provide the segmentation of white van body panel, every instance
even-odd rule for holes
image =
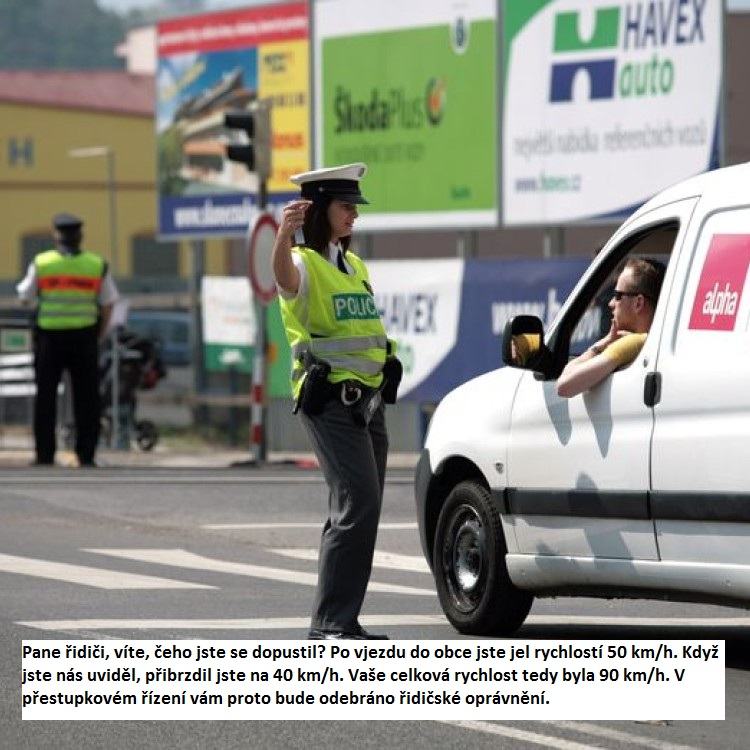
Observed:
[[[669,561],[750,565],[750,413],[750,275],[747,270],[750,259],[750,205],[731,205],[747,198],[739,187],[730,197],[723,188],[721,202],[712,195],[700,203],[700,221],[694,222],[688,242],[691,252],[679,257],[678,270],[684,292],[671,298],[657,364],[662,377],[662,396],[655,410],[656,418],[653,442],[652,488],[658,501],[661,493],[699,493],[698,508],[693,495],[683,497],[685,518],[656,518],[655,525],[662,560]],[[712,274],[707,260],[717,241],[728,241],[727,250],[735,259],[736,270],[720,268],[709,280],[709,293],[698,289],[704,273]],[[709,294],[727,289],[729,284],[740,300],[731,315],[719,304],[712,306]],[[715,330],[711,323],[723,317],[732,330]],[[748,177],[748,170],[728,170]],[[714,312],[701,316],[706,304]],[[712,522],[712,512],[720,516]],[[692,513],[700,520],[689,519]]]
[[[653,427],[653,409],[644,404],[643,396],[645,375],[654,370],[659,343],[659,336],[649,336],[640,354],[631,365],[584,394],[569,399],[557,396],[555,381],[540,382],[529,372],[524,373],[514,401],[508,450],[507,485],[512,488],[549,490],[558,494],[563,491],[640,493],[643,510],[641,518],[572,516],[516,513],[513,517],[518,550],[533,555],[568,555],[615,559],[659,559],[653,521],[646,512],[647,494],[650,487],[650,440]],[[672,253],[677,254],[685,237],[697,199],[687,198],[645,211],[618,231],[603,253],[649,227],[675,220],[681,222]],[[655,330],[663,319],[671,276],[664,280],[663,300],[655,316]],[[584,277],[583,284],[594,271],[592,267]]]
[[[698,600],[745,599],[750,600],[750,567],[730,564],[716,565],[638,560],[616,560],[585,557],[561,557],[551,558],[540,555],[511,554],[505,557],[511,579],[517,587],[531,590],[559,592],[565,589],[605,590],[611,596],[642,590],[643,595],[672,592],[675,598],[694,598]]]
[[[507,453],[507,442],[512,401],[519,381],[524,373],[504,367],[471,380],[455,389],[442,400],[431,419],[425,447],[429,452],[432,471],[437,473],[445,460],[455,456],[460,456],[473,462],[481,471],[491,489],[501,489],[505,487],[505,474],[498,471],[496,464],[505,464]]]

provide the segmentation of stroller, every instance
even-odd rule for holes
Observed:
[[[167,374],[161,358],[158,342],[119,327],[117,332],[119,361],[118,378],[118,408],[119,434],[130,440],[133,436],[139,448],[145,451],[152,450],[158,441],[158,430],[151,420],[140,420],[136,418],[136,390],[151,390]],[[112,337],[108,336],[101,346],[99,362],[101,416],[100,421],[100,441],[107,445],[111,443],[112,431]],[[75,444],[75,425],[66,421],[61,428],[62,441],[69,449]]]
[[[158,441],[158,430],[151,420],[136,418],[137,398],[135,393],[139,390],[152,390],[166,374],[160,354],[158,342],[141,336],[124,328],[119,328],[117,333],[119,362],[118,375],[118,412],[120,431],[127,436],[134,436],[136,443],[141,450],[150,451]],[[111,335],[102,345],[99,362],[101,410],[101,426],[100,439],[106,443],[110,443],[112,431],[112,396],[113,380]]]

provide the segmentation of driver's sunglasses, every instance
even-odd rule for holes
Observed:
[[[642,292],[630,292],[626,291],[614,290],[612,294],[612,298],[617,301],[621,301],[623,297],[633,297],[641,295],[645,297]]]

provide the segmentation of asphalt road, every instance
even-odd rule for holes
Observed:
[[[20,644],[22,639],[293,639],[305,637],[316,569],[315,555],[327,492],[318,473],[278,468],[269,470],[150,470],[136,469],[4,471],[0,483],[0,748],[165,748],[398,747],[555,748],[563,750],[590,748],[716,749],[747,748],[750,729],[750,619],[745,611],[680,604],[562,599],[537,601],[519,639],[726,639],[726,721],[581,722],[275,721],[233,722],[21,722],[20,701]],[[452,640],[461,638],[442,617],[430,575],[423,564],[416,528],[410,471],[389,473],[375,565],[362,619],[365,625],[399,639]]]

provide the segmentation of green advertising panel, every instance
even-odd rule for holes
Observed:
[[[495,4],[482,0],[455,5],[445,1],[398,3],[388,0],[375,4],[352,0],[322,0],[316,4],[316,36],[320,90],[316,103],[316,121],[319,146],[316,152],[319,167],[363,161],[369,168],[361,188],[371,204],[362,208],[358,226],[365,230],[427,227],[496,226],[498,219],[497,30]]]
[[[267,308],[266,326],[267,338],[271,352],[268,363],[267,380],[268,395],[272,397],[291,397],[291,384],[290,380],[291,366],[291,351],[286,336],[281,316],[278,298],[271,302]]]

